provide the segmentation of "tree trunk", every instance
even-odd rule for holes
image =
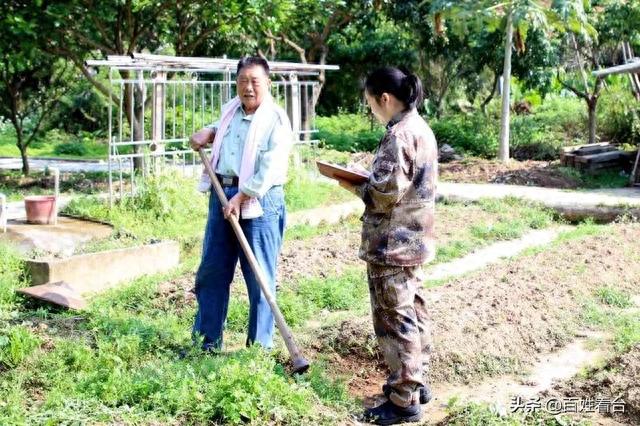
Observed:
[[[494,78],[493,82],[492,89],[488,97],[482,102],[481,106],[481,110],[486,116],[486,108],[491,101],[494,97],[497,90],[497,88],[499,81],[499,77],[500,77],[498,73],[494,73]]]
[[[30,169],[28,161],[27,150],[27,146],[24,145],[23,141],[24,139],[22,133],[22,129],[16,128],[17,144],[16,144],[19,149],[22,161],[22,172],[24,176],[28,176],[30,172]]]
[[[588,144],[592,144],[596,143],[597,116],[596,112],[598,97],[592,96],[587,100],[588,110],[588,118],[589,140]]]
[[[510,104],[510,89],[511,67],[511,59],[513,40],[513,13],[510,9],[507,18],[507,22],[505,42],[505,54],[503,74],[503,83],[502,106],[501,122],[499,146],[499,159],[503,162],[507,162],[509,158]]]
[[[444,102],[443,101],[444,97],[436,97],[436,101],[434,102],[435,106],[435,115],[437,119],[440,119],[442,116],[444,105],[443,107]]]

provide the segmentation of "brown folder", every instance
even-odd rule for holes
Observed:
[[[333,164],[322,161],[316,161],[319,172],[323,175],[333,179],[345,181],[354,184],[360,184],[366,182],[370,176],[366,173],[352,170]]]

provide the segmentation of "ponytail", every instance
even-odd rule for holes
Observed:
[[[422,84],[419,78],[404,68],[385,67],[376,70],[369,74],[365,83],[365,88],[368,93],[378,99],[382,96],[383,93],[388,93],[393,95],[404,104],[406,110],[416,108],[421,101],[423,95]]]
[[[418,103],[420,103],[422,99],[422,84],[419,78],[414,74],[408,73],[403,79],[401,84],[404,92],[407,96],[402,100],[409,110],[417,107]]]

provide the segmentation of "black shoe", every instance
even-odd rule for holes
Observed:
[[[429,385],[419,387],[419,400],[420,404],[427,404],[432,398],[432,393]],[[392,388],[388,384],[384,384],[382,387],[383,393],[388,399],[392,391]]]
[[[386,402],[375,408],[366,409],[363,417],[363,421],[380,425],[391,425],[399,423],[412,422],[416,422],[420,421],[422,415],[420,405],[416,404],[405,408],[397,406],[390,401],[386,401]]]

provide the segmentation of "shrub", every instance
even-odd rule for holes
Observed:
[[[317,117],[316,122],[319,130],[318,137],[321,141],[323,146],[340,151],[347,151],[351,152],[364,151],[374,151],[385,131],[382,126],[361,114],[341,114],[336,116],[326,117]]]
[[[447,117],[430,123],[436,137],[438,145],[447,144],[467,154],[488,158],[494,157],[497,152],[498,130],[498,126],[496,122],[479,113],[468,115],[456,115]]]
[[[598,129],[604,140],[608,140],[619,143],[627,143],[635,145],[640,143],[640,108],[637,102],[626,85],[611,85],[609,90],[604,92],[598,104]]]
[[[576,98],[549,97],[530,115],[512,115],[510,127],[510,142],[511,156],[519,160],[551,160],[557,158],[561,146],[574,144],[577,138],[582,141],[586,139],[586,109],[583,102]],[[469,114],[458,114],[446,117],[430,123],[439,145],[448,144],[467,154],[491,159],[497,154],[500,122],[498,110],[491,109],[487,116],[478,112]]]
[[[553,160],[559,156],[560,147],[565,143],[565,135],[554,132],[546,123],[533,116],[518,116],[514,117],[511,123],[511,139],[510,148],[512,157],[518,160]]]

